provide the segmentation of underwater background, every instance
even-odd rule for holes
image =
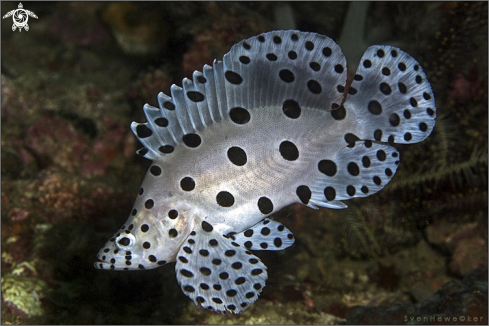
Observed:
[[[488,2],[300,2],[24,2],[24,8],[35,13],[39,19],[28,18],[29,30],[12,31],[12,17],[1,19],[1,295],[2,324],[431,324],[487,324],[488,209],[487,195],[488,121]],[[97,271],[93,266],[99,248],[127,218],[150,161],[134,154],[141,146],[129,128],[131,121],[145,121],[142,106],[146,103],[156,106],[159,91],[169,94],[171,84],[181,85],[181,79],[222,57],[237,41],[276,29],[296,29],[326,35],[338,42],[347,59],[350,79],[366,47],[376,44],[395,45],[413,56],[423,67],[435,95],[438,116],[432,136],[421,143],[409,146],[395,145],[402,157],[397,173],[386,187],[374,196],[350,200],[346,210],[321,209],[316,211],[295,203],[272,216],[293,232],[297,242],[285,251],[256,253],[268,267],[270,278],[258,301],[240,315],[212,313],[194,305],[180,290],[172,264],[152,270],[129,272]],[[1,2],[1,15],[18,8],[18,2]]]

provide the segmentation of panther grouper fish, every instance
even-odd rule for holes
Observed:
[[[221,61],[203,67],[203,72],[195,71],[192,80],[184,78],[181,87],[171,85],[171,97],[162,93],[158,94],[159,109],[145,104],[143,109],[147,119],[145,123],[131,123],[132,130],[145,147],[137,153],[153,161],[143,181],[129,218],[99,252],[96,269],[137,270],[151,269],[174,261],[177,279],[184,293],[196,303],[212,311],[239,313],[256,301],[267,280],[267,268],[252,252],[256,250],[281,250],[293,245],[294,237],[284,225],[267,217],[296,201],[312,208],[325,207],[338,209],[347,207],[342,201],[357,197],[366,197],[380,191],[395,174],[400,159],[398,151],[389,143],[410,144],[420,142],[429,136],[435,124],[435,101],[430,85],[418,62],[406,53],[393,46],[370,46],[363,56],[345,100],[344,95],[347,78],[346,60],[339,47],[332,39],[318,34],[287,30],[268,32],[242,41],[234,45]]]

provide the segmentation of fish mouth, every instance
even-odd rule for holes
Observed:
[[[110,252],[110,250],[111,249],[107,248],[104,249],[99,251],[99,252],[96,257],[97,257],[97,263],[103,262],[108,263],[110,259],[113,255]],[[106,249],[110,249],[108,250]]]
[[[104,248],[96,255],[97,259],[94,263],[94,267],[98,269],[127,271],[132,270],[141,270],[155,268],[162,265],[160,261],[156,262],[156,257],[153,264],[146,264],[142,258],[139,253],[134,253],[128,250],[124,251],[116,248],[113,250],[108,248]]]
[[[111,269],[111,264],[108,263],[103,261],[102,261],[99,260],[94,263],[94,267],[97,269],[102,269],[106,270]],[[114,269],[113,267],[112,269]]]
[[[98,269],[109,270],[126,270],[135,269],[131,266],[132,264],[129,260],[129,264],[125,263],[127,260],[125,262],[123,256],[115,258],[117,257],[106,258],[105,260],[98,257],[97,261],[94,263],[94,267]]]
[[[110,266],[111,264],[109,260],[112,258],[108,257],[107,256],[107,252],[102,251],[97,254],[97,259],[94,263],[94,267],[98,269],[110,269]]]
[[[111,269],[115,270],[116,269],[121,269],[129,266],[123,266],[125,255],[115,255],[118,253],[118,249],[116,252],[112,251],[108,248],[104,248],[96,255],[97,259],[94,264],[95,268],[108,270]]]

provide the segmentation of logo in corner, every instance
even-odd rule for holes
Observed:
[[[38,17],[31,11],[23,9],[23,7],[22,3],[19,3],[18,7],[19,8],[14,10],[10,11],[2,17],[2,19],[9,18],[7,17],[13,16],[13,20],[12,31],[16,31],[17,27],[20,33],[23,27],[27,32],[29,29],[29,27],[27,23],[28,21],[28,17],[30,16],[37,19]]]

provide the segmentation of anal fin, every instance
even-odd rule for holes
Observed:
[[[395,148],[387,144],[376,143],[369,140],[355,142],[353,147],[346,147],[330,160],[326,159],[318,162],[318,174],[320,175],[313,185],[310,187],[312,194],[310,202],[316,205],[333,208],[344,208],[339,205],[339,202],[346,207],[340,200],[347,200],[356,197],[366,197],[375,193],[382,189],[391,179],[396,172],[399,161],[399,154]]]

